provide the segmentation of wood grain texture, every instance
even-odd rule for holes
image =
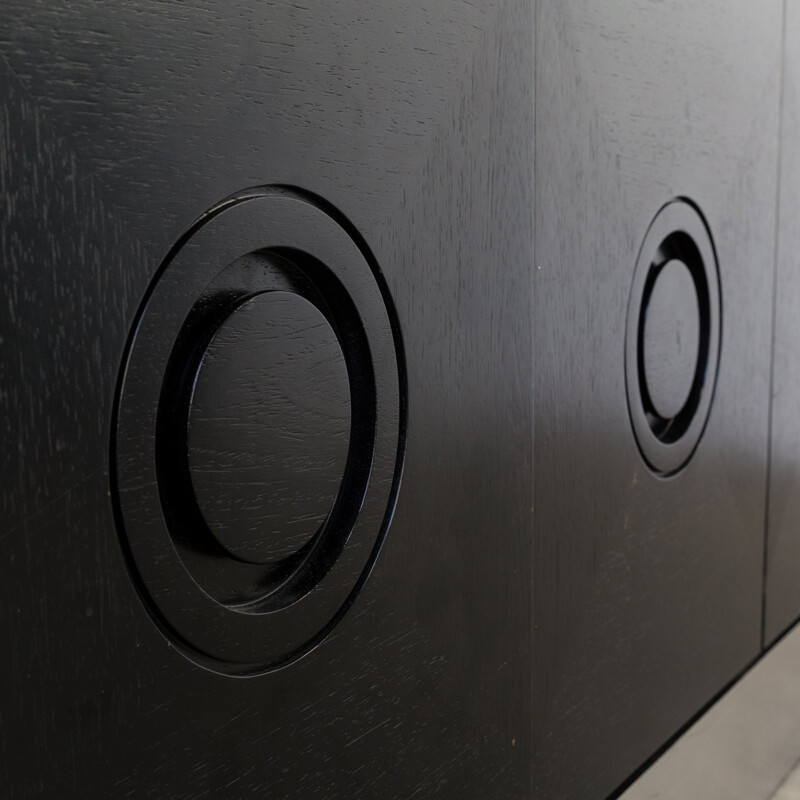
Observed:
[[[98,4],[91,0],[3,1],[0,22],[0,244],[5,297],[0,322],[1,540],[0,628],[8,645],[0,667],[0,784],[11,796],[216,798],[517,798],[599,800],[612,792],[760,652],[780,72],[781,3],[537,0],[292,3],[256,0]],[[404,332],[409,386],[409,425],[405,474],[393,524],[372,575],[340,626],[321,646],[288,669],[238,681],[203,670],[182,657],[153,626],[125,570],[109,496],[109,440],[114,391],[127,337],[146,289],[168,250],[204,210],[236,190],[270,183],[298,185],[331,201],[364,234],[390,287]],[[639,456],[628,419],[624,381],[624,324],[633,268],[647,226],[662,204],[681,194],[699,203],[714,237],[721,271],[723,342],[717,394],[701,445],[687,468],[670,481],[653,477]],[[793,434],[776,438],[796,414],[792,339],[798,287],[793,264],[794,89],[787,80],[778,308],[767,634],[796,618]],[[791,2],[788,31],[800,25]]]
[[[536,28],[536,265],[534,303],[535,383],[535,482],[533,699],[534,719],[534,794],[538,799],[607,796],[757,655],[760,646],[764,496],[766,476],[771,287],[774,246],[781,4],[603,2],[540,0]],[[638,251],[652,217],[664,203],[681,194],[693,199],[704,212],[716,244],[722,287],[722,348],[717,391],[703,439],[688,466],[674,478],[662,481],[649,472],[638,454],[627,414],[623,367],[626,307]]]
[[[187,447],[192,486],[201,512],[214,537],[232,554],[261,563],[290,556],[311,540],[333,508],[347,462],[351,409],[347,369],[335,332],[319,309],[306,299],[288,292],[272,291],[256,296],[235,310],[217,330],[204,354],[192,391]]]
[[[0,52],[4,56],[2,186],[13,214],[3,216],[3,272],[9,313],[3,317],[3,423],[12,446],[3,448],[4,572],[0,592],[0,623],[9,644],[0,669],[0,783],[11,796],[303,798],[526,797],[530,778],[531,347],[533,20],[528,2],[364,3],[140,3],[112,8],[89,2],[29,4],[6,0],[0,20]],[[230,192],[266,182],[294,183],[328,198],[352,220],[375,252],[399,309],[411,383],[407,467],[395,519],[373,574],[334,636],[294,667],[257,679],[235,680],[205,671],[185,660],[155,629],[133,590],[118,546],[107,477],[109,424],[117,371],[135,311],[160,260],[196,216]]]

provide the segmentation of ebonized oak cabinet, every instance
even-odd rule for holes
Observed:
[[[800,616],[800,447],[796,244],[799,9],[796,2],[493,0],[180,3],[1,0],[0,26],[0,248],[4,294],[0,316],[0,631],[0,786],[7,797],[517,798],[599,800],[613,795]]]

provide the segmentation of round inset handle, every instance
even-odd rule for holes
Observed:
[[[628,408],[637,445],[648,466],[658,475],[668,477],[683,469],[695,452],[706,426],[716,386],[721,337],[721,296],[716,254],[708,227],[698,208],[686,199],[676,199],[662,207],[648,229],[636,264],[628,308],[625,350],[625,371]]]
[[[113,493],[123,551],[140,596],[155,622],[181,653],[208,668],[227,674],[254,674],[281,667],[313,649],[342,618],[364,585],[390,524],[400,482],[405,439],[406,383],[399,324],[385,281],[367,245],[347,219],[318,197],[287,187],[261,187],[230,197],[202,216],[168,256],[144,300],[130,338],[117,394],[111,464]]]

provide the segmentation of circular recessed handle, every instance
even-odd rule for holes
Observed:
[[[675,474],[687,464],[699,444],[709,416],[716,384],[721,337],[721,304],[719,274],[715,250],[707,224],[695,205],[679,198],[662,207],[648,229],[635,267],[626,325],[625,366],[627,401],[633,430],[639,450],[650,468],[657,474],[665,477]]]
[[[371,570],[389,526],[399,488],[405,440],[406,380],[398,320],[385,281],[366,243],[345,217],[319,198],[289,187],[263,187],[235,195],[204,214],[171,252],[151,285],[132,331],[117,392],[111,462],[113,493],[123,550],[136,587],[150,615],[180,652],[205,667],[227,674],[254,674],[281,667],[311,650],[331,631],[355,600]]]

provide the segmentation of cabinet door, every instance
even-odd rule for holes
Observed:
[[[533,117],[533,18],[529,2],[240,2],[99,4],[75,0],[35,4],[4,0],[0,23],[0,185],[4,194],[0,241],[5,298],[0,323],[3,548],[0,611],[4,648],[0,678],[0,784],[8,796],[196,798],[523,797],[530,775],[531,320]],[[280,278],[294,287],[325,270],[304,258],[318,246],[316,220],[347,235],[329,252],[342,277],[354,252],[383,299],[357,307],[364,321],[389,297],[395,312],[395,354],[367,348],[376,373],[394,369],[394,424],[405,409],[402,482],[381,551],[374,550],[328,636],[306,636],[306,655],[266,674],[234,677],[252,642],[240,626],[246,608],[225,627],[210,610],[223,590],[212,570],[198,577],[195,562],[215,553],[231,570],[260,559],[225,516],[247,514],[255,489],[224,484],[230,504],[200,509],[231,538],[207,548],[185,540],[150,557],[125,537],[154,507],[181,526],[185,498],[166,503],[174,488],[162,445],[180,433],[153,421],[172,390],[171,377],[161,390],[148,351],[191,302],[217,245],[245,248],[219,257],[219,272],[244,253],[237,277],[265,275],[282,259],[296,264]],[[268,297],[217,330],[205,352],[202,409],[191,399],[201,474],[222,463],[221,481],[249,452],[246,426],[258,418],[259,401],[246,411],[247,382],[236,383],[237,341],[254,357],[261,352],[245,334],[277,308]],[[241,217],[264,194],[297,199],[298,216]],[[240,397],[227,444],[214,409],[228,378]],[[339,290],[331,280],[311,304],[290,301],[312,328]],[[326,367],[350,382],[351,404],[376,402],[364,373],[355,392],[338,355]],[[116,397],[136,393],[146,377],[149,396],[137,395],[142,423],[138,433]],[[117,485],[135,461],[159,480]],[[388,493],[396,474],[378,465],[368,484]],[[190,638],[207,633],[225,646],[211,658]],[[286,250],[261,258],[267,229]],[[177,554],[206,597],[171,566]],[[337,331],[343,352],[363,335],[351,324],[352,340]],[[197,502],[213,504],[213,492],[200,480]],[[142,490],[147,495],[138,509],[124,499]],[[232,219],[221,240],[208,233]],[[123,460],[117,431],[127,424]],[[397,365],[404,354],[405,390]]]
[[[800,505],[797,489],[800,467],[800,352],[798,345],[800,322],[797,311],[800,298],[800,263],[797,256],[800,239],[797,222],[800,203],[797,180],[800,175],[800,155],[796,137],[800,129],[800,41],[800,9],[795,1],[786,5],[783,89],[778,242],[775,303],[774,360],[772,386],[771,450],[770,468],[765,606],[765,643],[770,644],[800,617]]]
[[[780,66],[781,4],[583,2],[540,0],[536,28],[536,268],[534,286],[535,401],[533,634],[534,794],[539,798],[601,798],[613,791],[758,655],[761,638],[761,603]],[[643,415],[646,427],[663,446],[649,466],[653,442],[637,440],[632,415],[644,400],[626,385],[626,327],[634,326],[634,346],[644,352],[643,367],[634,360],[627,382],[648,382],[656,406],[674,401],[670,394],[685,375],[668,360],[662,374],[658,352],[678,352],[681,328],[674,320],[648,345],[656,290],[667,296],[659,318],[684,315],[688,310],[657,282],[647,307],[635,271],[641,257],[666,270],[681,254],[661,252],[648,235],[660,209],[678,197],[700,212],[715,251],[720,289],[721,337],[715,387],[704,427],[686,464],[670,458],[669,413]],[[629,309],[637,302],[640,313],[631,322]],[[692,225],[671,219],[676,231]],[[678,286],[675,297],[689,296]]]

